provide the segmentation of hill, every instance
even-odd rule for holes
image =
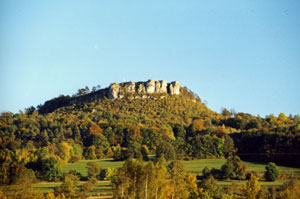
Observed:
[[[41,179],[48,179],[42,168],[50,164],[64,164],[68,162],[75,162],[81,159],[112,158],[116,160],[123,160],[132,157],[140,157],[147,159],[149,155],[163,156],[168,160],[181,159],[223,158],[238,153],[244,160],[261,161],[273,161],[279,164],[294,166],[299,166],[300,142],[300,116],[286,116],[282,113],[278,117],[271,115],[263,118],[244,113],[232,113],[225,109],[219,114],[209,109],[196,94],[176,82],[156,81],[150,80],[146,82],[132,82],[113,84],[109,87],[104,89],[93,89],[91,93],[87,88],[79,89],[78,93],[72,96],[60,96],[44,103],[36,108],[31,107],[22,112],[15,114],[8,112],[2,113],[0,117],[0,143],[1,183],[9,183],[12,179],[7,176],[18,171],[16,167],[24,169],[33,169]]]

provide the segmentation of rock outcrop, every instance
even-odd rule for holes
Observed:
[[[153,80],[149,80],[146,82],[133,82],[115,83],[111,84],[108,89],[107,97],[110,99],[116,99],[124,97],[124,95],[129,94],[134,94],[141,95],[142,98],[145,98],[146,95],[155,94],[155,93],[160,94],[180,95],[180,91],[181,85],[176,81],[170,83],[166,83],[168,82],[164,80],[158,81]]]
[[[86,101],[92,101],[97,99],[106,97],[110,99],[120,99],[126,96],[130,96],[130,98],[140,98],[144,99],[149,98],[150,95],[157,94],[162,94],[161,99],[165,94],[174,95],[179,95],[180,93],[181,85],[176,81],[169,83],[165,80],[157,81],[153,80],[149,80],[145,82],[129,82],[117,83],[113,83],[107,88],[102,89],[95,92],[90,93],[86,95],[75,97],[70,100],[70,104]]]

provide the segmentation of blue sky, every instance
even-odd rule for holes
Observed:
[[[256,0],[242,1],[238,0],[208,1],[193,0],[185,1],[168,0],[160,1],[121,1],[87,0],[83,1],[27,0],[0,0],[0,111],[16,112],[30,106],[35,106],[61,94],[72,95],[80,88],[87,86],[92,87],[100,84],[103,89],[113,82],[132,81],[145,81],[149,79],[172,81],[176,80],[199,95],[202,100],[207,102],[208,107],[218,112],[223,107],[262,116],[273,113],[277,115],[281,112],[288,114],[300,114],[300,0]]]

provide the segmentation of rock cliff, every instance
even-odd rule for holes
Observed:
[[[92,93],[90,93],[86,95],[73,98],[70,102],[71,104],[84,101],[93,101],[93,100],[106,97],[110,99],[120,99],[126,96],[130,96],[132,98],[147,98],[151,95],[156,94],[160,94],[179,95],[180,93],[181,85],[176,81],[168,83],[168,82],[164,80],[158,81],[153,80],[149,80],[145,82],[130,82],[116,83],[112,83],[108,88],[102,89]]]
[[[127,94],[134,94],[138,95],[136,97],[140,96],[140,97],[144,98],[148,95],[157,93],[158,94],[165,94],[176,95],[180,94],[180,90],[181,86],[177,81],[169,83],[166,83],[168,82],[164,80],[158,81],[153,80],[149,80],[146,82],[133,82],[115,83],[111,84],[108,89],[107,96],[110,99],[115,99],[122,98]]]

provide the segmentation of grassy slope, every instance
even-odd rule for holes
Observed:
[[[61,185],[61,182],[55,182],[57,183],[51,182],[43,182],[35,184],[34,183],[33,187],[39,190],[39,191],[44,193],[51,192],[53,191],[55,187]],[[98,181],[96,184],[94,189],[93,190],[94,193],[96,191],[99,192],[107,194],[105,193],[111,193],[111,185],[110,181]],[[81,181],[81,182],[78,183],[78,187],[79,186],[84,183],[86,183]]]
[[[71,169],[75,169],[76,171],[81,173],[84,176],[88,175],[87,174],[86,167],[85,169],[87,163],[93,161],[99,163],[102,169],[107,168],[117,168],[122,166],[123,162],[121,161],[113,161],[110,159],[104,159],[102,160],[83,160],[77,163],[69,164],[65,165],[63,169],[63,172],[67,172],[71,170]],[[184,164],[187,170],[188,171],[201,172],[206,165],[209,169],[214,168],[220,169],[219,168],[227,161],[224,159],[203,159],[201,160],[183,161]],[[247,164],[248,164],[248,171],[264,172],[266,164],[250,162],[243,162]],[[283,167],[279,167],[281,171],[291,171],[300,172],[300,168]]]
[[[102,160],[83,160],[77,163],[68,164],[63,167],[63,172],[67,172],[73,169],[85,176],[87,175],[86,166],[87,162],[96,162],[100,164],[101,168],[117,168],[122,166],[124,162],[120,161],[113,161],[109,159],[104,159]],[[206,166],[211,169],[211,168],[215,168],[219,169],[226,160],[224,159],[203,159],[201,160],[183,161],[187,171],[192,171],[200,175],[203,168]],[[42,192],[52,192],[54,188],[62,183],[53,183],[41,182],[33,186]],[[111,193],[111,186],[109,181],[99,181],[96,186],[93,192]],[[257,163],[249,162],[243,162],[248,164],[248,171],[264,172],[266,164]],[[259,184],[266,186],[272,186],[281,185],[288,180],[279,180],[275,182],[265,182],[263,181]],[[238,184],[245,184],[247,181],[226,180],[222,181],[218,181],[220,185],[229,185],[234,182]],[[300,172],[300,168],[283,167],[279,167],[281,171],[289,172],[292,171],[296,172]],[[84,183],[83,181],[78,184]]]
[[[68,172],[71,170],[76,170],[76,171],[81,173],[83,176],[87,176],[87,173],[86,166],[88,162],[96,162],[100,165],[102,169],[109,168],[118,168],[122,166],[124,162],[120,161],[113,161],[109,159],[104,159],[100,160],[81,160],[80,162],[71,164],[68,164],[63,167],[63,172],[67,173]]]
[[[185,166],[188,171],[202,171],[202,169],[206,166],[211,169],[211,168],[215,168],[217,169],[221,168],[222,164],[223,164],[227,161],[224,159],[201,159],[203,160],[184,161],[184,164]],[[264,172],[266,164],[261,163],[249,162],[243,161],[248,165],[248,169],[249,171]],[[279,167],[281,171],[295,171],[300,172],[300,168],[284,167],[281,166]]]

